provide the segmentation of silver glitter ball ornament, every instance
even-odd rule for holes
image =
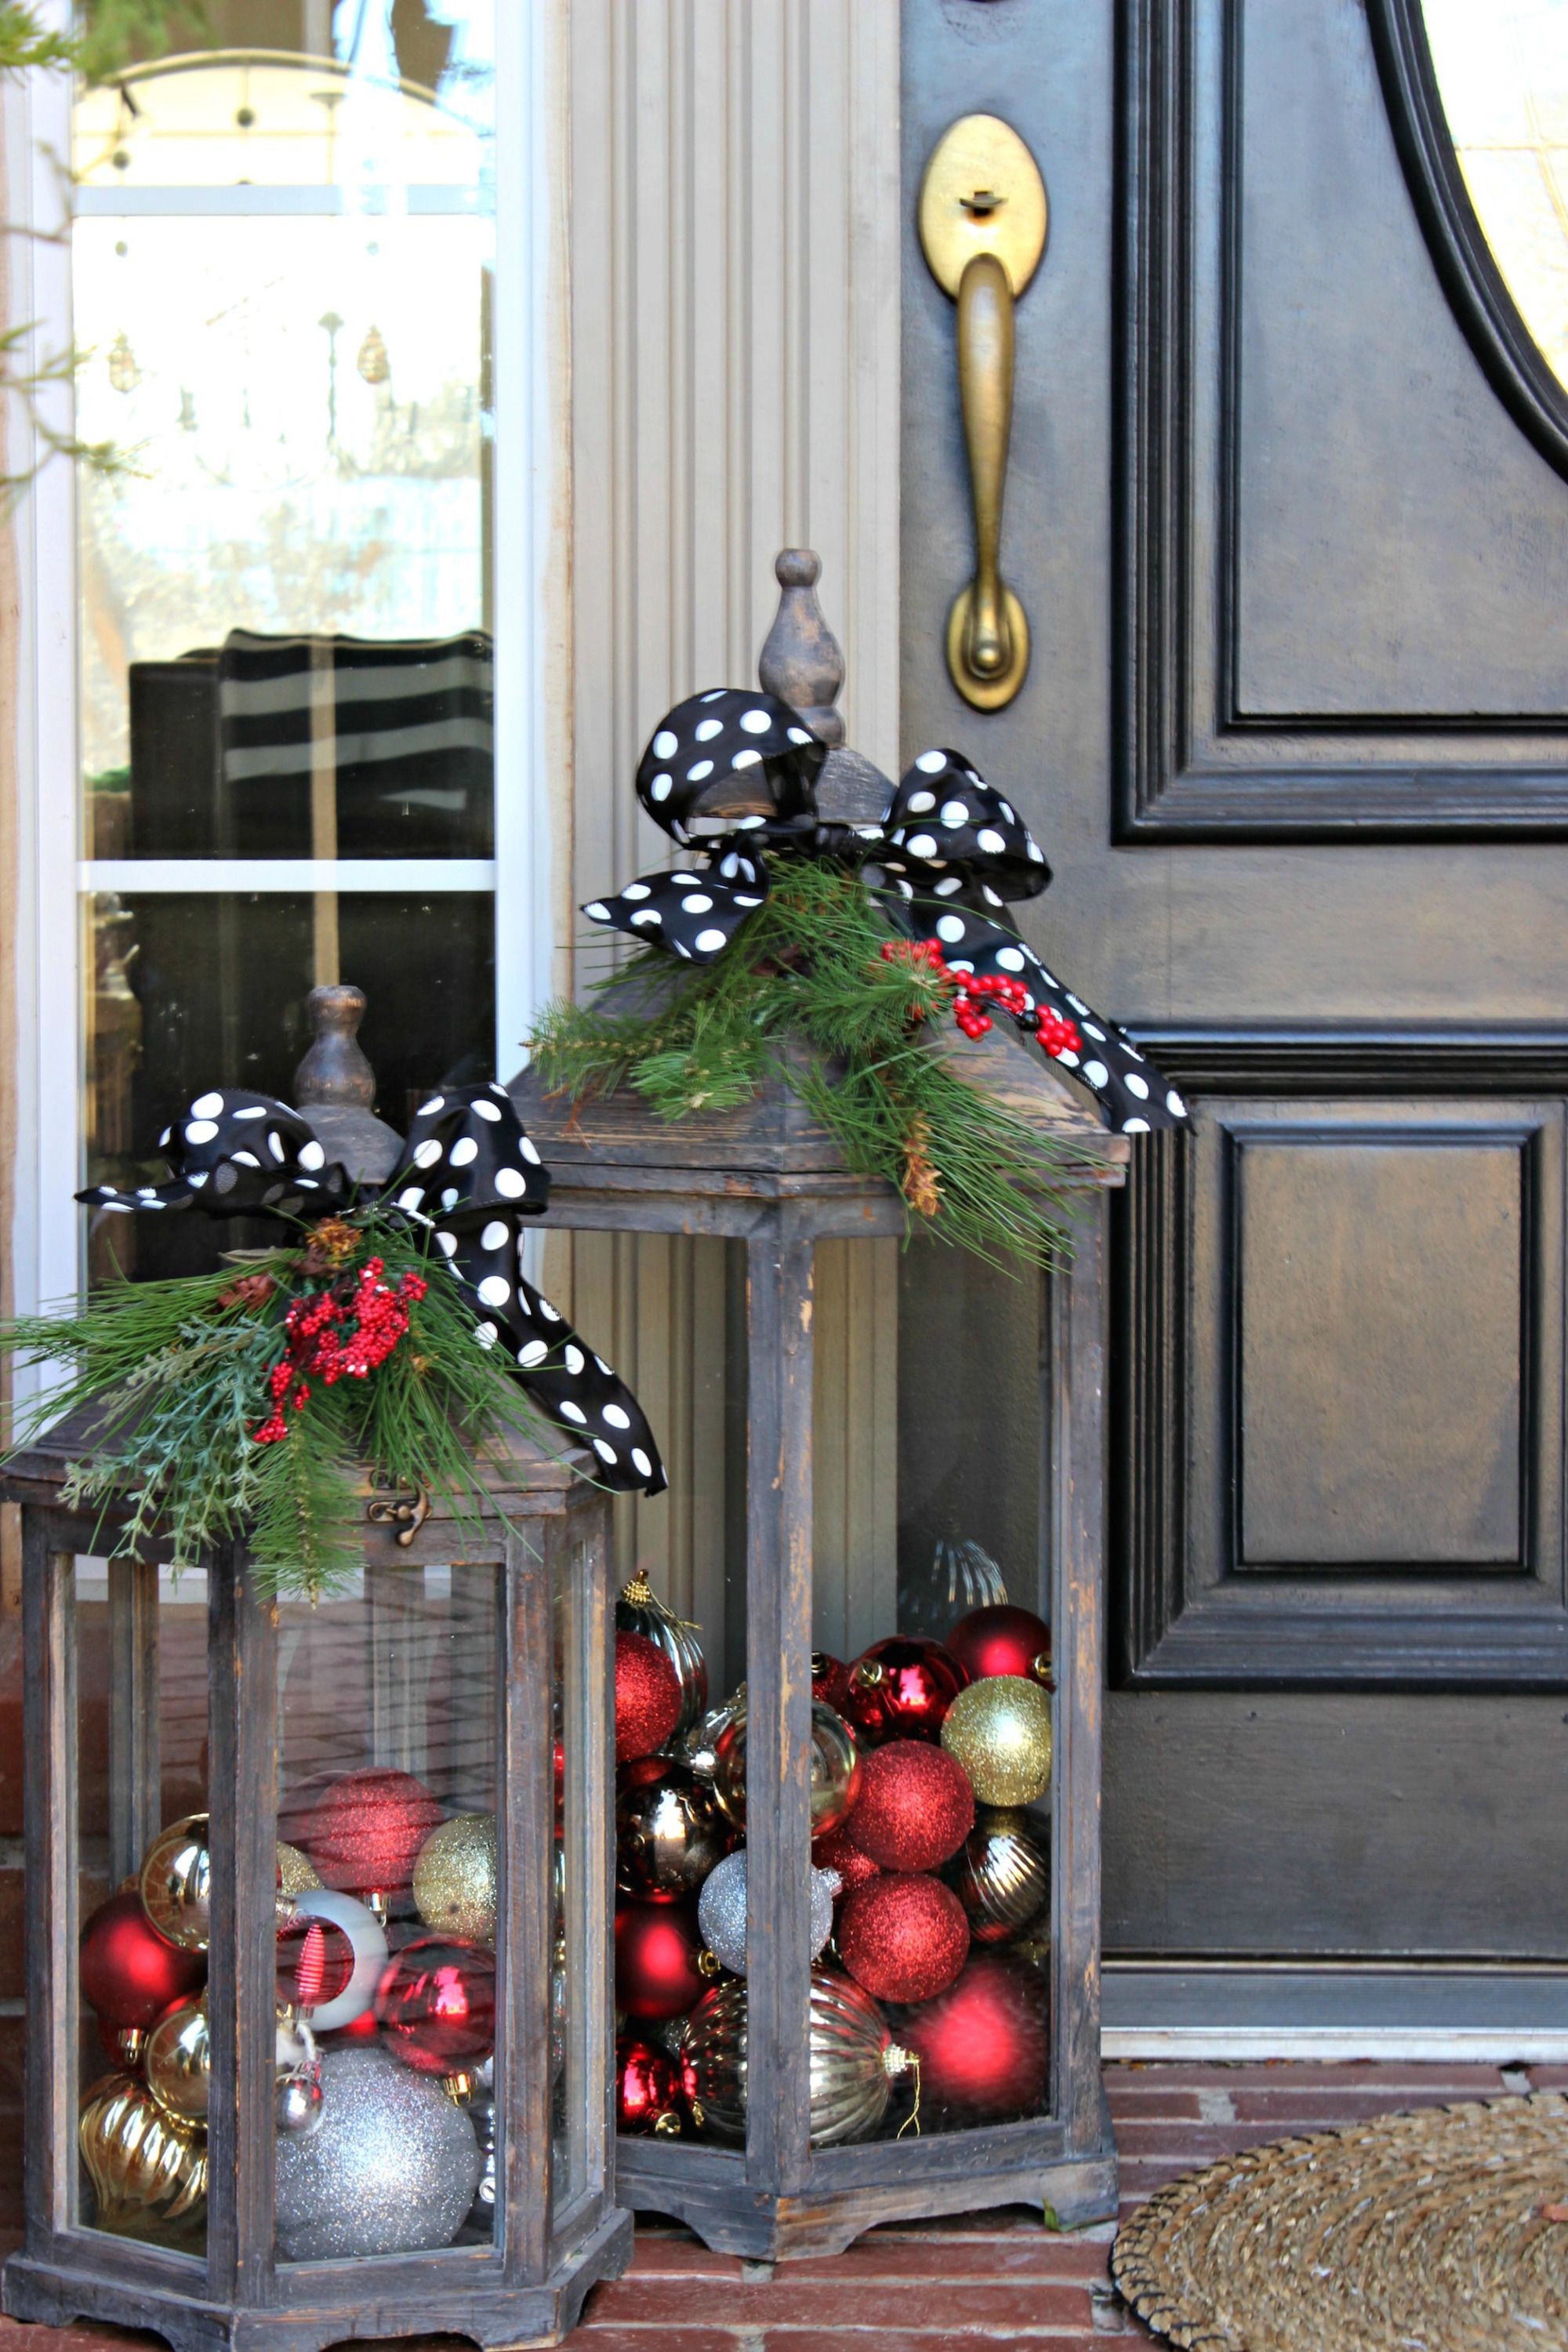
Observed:
[[[326,2053],[321,2061],[322,2116],[319,2126],[304,2137],[280,2134],[276,2147],[276,2209],[278,2250],[289,2261],[310,2261],[429,2250],[450,2245],[471,2207],[483,2170],[482,2156],[468,2116],[434,2080],[413,2073],[379,2048],[349,2046]]]
[[[747,1973],[747,1861],[743,1848],[721,1861],[704,1880],[698,1906],[699,1925],[706,1944],[725,1969],[740,1977]],[[814,1961],[825,1946],[833,1929],[833,1903],[841,1883],[837,1873],[814,1867],[810,1872],[811,1953]]]

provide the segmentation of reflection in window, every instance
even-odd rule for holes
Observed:
[[[1568,4],[1556,0],[1424,0],[1426,32],[1449,130],[1477,217],[1525,326],[1560,380],[1568,385]]]
[[[253,0],[225,13],[256,45],[156,59],[79,97],[74,124],[73,307],[81,349],[77,430],[131,457],[131,473],[83,479],[80,509],[82,852],[88,974],[86,1181],[124,1183],[155,1172],[157,1135],[184,1095],[214,1085],[255,1085],[287,1096],[306,1035],[302,999],[315,982],[353,979],[372,999],[364,1041],[379,1074],[383,1114],[403,1124],[412,1092],[491,1068],[494,1001],[491,309],[493,305],[494,0],[446,0],[409,13],[381,0],[305,12],[335,42],[335,56],[299,54],[302,12],[293,0]],[[132,1235],[138,1272],[161,1271]]]

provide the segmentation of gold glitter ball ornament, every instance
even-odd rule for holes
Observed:
[[[942,1726],[941,1741],[966,1772],[981,1804],[1017,1808],[1036,1801],[1049,1785],[1053,1752],[1051,1696],[1038,1685],[1022,1676],[997,1675],[969,1685],[956,1696]]]
[[[280,1841],[277,1845],[278,1893],[291,1897],[321,1887],[321,1879],[308,1857],[295,1846]]]
[[[498,1869],[495,1819],[488,1811],[454,1815],[431,1832],[419,1851],[414,1868],[413,1894],[421,1918],[433,1929],[473,1942],[493,1943],[496,1928]]]

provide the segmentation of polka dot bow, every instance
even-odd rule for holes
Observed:
[[[684,851],[700,847],[701,859],[634,880],[614,897],[585,905],[587,918],[700,965],[720,957],[767,897],[769,853],[853,862],[897,931],[936,952],[987,1010],[960,1013],[975,1034],[1003,1013],[1094,1094],[1107,1126],[1132,1134],[1184,1123],[1185,1105],[1125,1035],[1054,976],[1005,913],[1007,902],[1037,897],[1052,878],[1045,856],[1013,805],[951,748],[921,752],[875,822],[838,824],[821,819],[816,796],[828,749],[788,706],[766,694],[728,688],[705,691],[677,706],[656,730],[637,772],[641,804]]]
[[[542,1213],[548,1202],[550,1177],[503,1088],[492,1082],[438,1092],[420,1108],[381,1203],[432,1232],[435,1247],[469,1298],[478,1346],[503,1349],[520,1384],[545,1416],[594,1455],[599,1482],[616,1491],[661,1492],[667,1483],[656,1441],[635,1396],[522,1273],[524,1219]],[[161,1139],[172,1173],[169,1182],[126,1192],[101,1185],[76,1195],[94,1209],[118,1212],[196,1209],[219,1217],[256,1214],[304,1217],[350,1205],[356,1189],[341,1164],[330,1163],[304,1117],[273,1097],[227,1089],[201,1094]]]
[[[271,1213],[294,1217],[342,1205],[353,1188],[342,1167],[328,1160],[310,1126],[300,1113],[271,1096],[233,1088],[204,1092],[191,1102],[182,1118],[163,1130],[159,1140],[172,1175],[167,1182],[124,1191],[105,1184],[77,1193],[77,1199],[95,1208],[121,1213],[198,1208],[220,1217]]]

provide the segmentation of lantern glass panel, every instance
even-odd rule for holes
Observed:
[[[66,1646],[76,1661],[77,1906],[83,1930],[77,1967],[75,2214],[79,2224],[195,2258],[205,2253],[206,2215],[203,1993],[206,1970],[205,1888],[199,1884],[208,1760],[207,1575],[79,1555],[66,1585]],[[142,1868],[154,1846],[174,1854],[174,1869],[162,1874],[169,1897],[154,1928],[140,1889]],[[186,1839],[176,1826],[197,1816]],[[181,1853],[195,1866],[181,1877]]]
[[[308,2028],[320,2059],[319,2079],[298,2033],[279,2048],[295,2071],[281,2086],[277,2164],[277,2252],[283,2263],[460,2248],[490,2242],[494,2218],[499,1613],[494,1566],[367,1566],[343,1592],[316,1604],[286,1601],[279,1610],[279,1838],[323,1885],[303,1888],[278,1945],[283,2036],[295,2017]]]

